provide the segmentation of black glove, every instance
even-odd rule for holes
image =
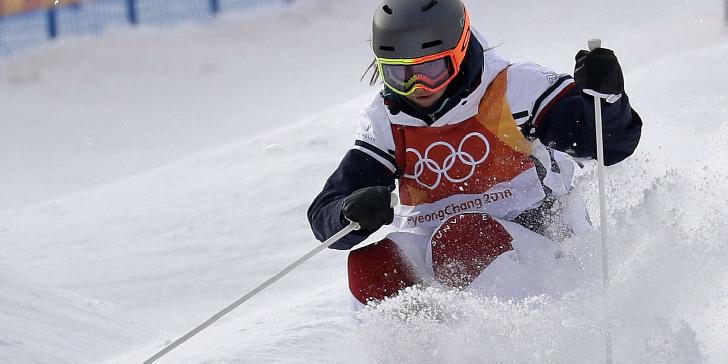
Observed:
[[[610,94],[619,95],[624,92],[624,80],[622,71],[616,56],[612,50],[604,48],[597,48],[592,51],[580,50],[575,57],[576,63],[574,74],[576,85],[579,90],[590,89],[603,94]]]
[[[391,200],[389,188],[382,186],[359,189],[344,199],[342,206],[342,214],[344,218],[359,223],[363,231],[371,233],[377,230],[386,224],[391,224],[394,217],[394,210],[390,206]]]

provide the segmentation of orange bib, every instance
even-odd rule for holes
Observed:
[[[432,222],[443,221],[446,216],[466,210],[487,211],[486,205],[500,201],[498,211],[493,216],[501,218],[521,212],[539,202],[544,196],[531,155],[531,145],[518,128],[506,99],[507,70],[503,70],[492,82],[480,102],[478,114],[458,124],[435,127],[421,127],[392,125],[395,145],[397,167],[400,173],[399,190],[401,204],[410,209],[411,215],[422,215],[409,222]],[[504,200],[512,200],[513,208],[509,208]],[[454,200],[449,209],[448,200]],[[490,193],[496,187],[497,193]]]

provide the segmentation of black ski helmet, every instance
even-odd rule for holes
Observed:
[[[462,46],[461,53],[466,50],[470,32],[467,10],[461,0],[384,0],[375,11],[373,22],[372,45],[375,54],[378,58],[397,59],[411,59],[435,54]]]

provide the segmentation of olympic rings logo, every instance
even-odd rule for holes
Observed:
[[[418,159],[414,166],[414,175],[406,174],[403,176],[414,179],[421,185],[431,190],[433,190],[439,186],[443,177],[447,180],[453,183],[460,183],[465,181],[472,177],[475,173],[477,166],[483,163],[489,156],[491,149],[490,143],[485,136],[477,132],[472,132],[464,137],[456,150],[452,145],[446,142],[439,141],[431,144],[425,151],[424,156],[418,151],[412,148],[407,148],[405,153],[412,153],[416,155]],[[473,155],[463,150],[465,143],[473,137],[482,141],[484,153],[482,157],[476,160]],[[430,154],[433,149],[440,146],[445,147],[450,151],[450,155],[445,158],[442,166],[430,157]],[[465,165],[470,167],[470,172],[465,176],[461,178],[453,178],[449,173],[458,160]],[[434,183],[428,184],[420,179],[427,169],[437,176]]]

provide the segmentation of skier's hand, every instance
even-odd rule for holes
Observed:
[[[377,230],[386,224],[391,224],[394,216],[394,209],[390,206],[391,200],[391,194],[388,188],[383,186],[375,186],[357,190],[343,200],[342,207],[342,214],[344,218],[360,224],[361,230],[371,233]]]
[[[591,51],[580,50],[575,57],[576,63],[574,74],[576,85],[579,90],[590,89],[603,94],[614,95],[621,95],[624,91],[624,80],[621,68],[616,56],[612,50],[604,48],[597,48]]]

